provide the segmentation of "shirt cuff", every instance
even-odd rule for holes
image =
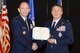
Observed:
[[[55,44],[57,44],[57,40],[55,38]]]

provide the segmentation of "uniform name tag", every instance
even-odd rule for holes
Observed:
[[[26,27],[22,27],[22,29],[26,29]]]

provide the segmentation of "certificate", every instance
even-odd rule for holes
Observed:
[[[50,31],[49,28],[45,27],[34,27],[32,33],[32,38],[36,40],[45,40],[49,39],[50,35]]]

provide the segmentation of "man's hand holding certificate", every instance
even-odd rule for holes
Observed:
[[[46,27],[34,27],[33,30],[32,35],[33,39],[38,40],[45,40],[49,39],[50,35],[50,30]]]

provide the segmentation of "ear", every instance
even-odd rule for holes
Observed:
[[[19,11],[17,12],[20,12],[20,8],[16,9]]]
[[[63,12],[62,13],[63,15]]]

